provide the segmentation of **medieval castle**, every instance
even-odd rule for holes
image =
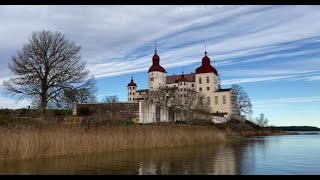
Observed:
[[[231,88],[226,89],[222,89],[220,83],[219,76],[217,71],[211,64],[210,59],[207,55],[207,53],[205,50],[205,55],[202,59],[202,65],[195,70],[195,73],[187,74],[176,75],[168,76],[166,71],[160,64],[160,57],[157,53],[156,47],[155,52],[152,58],[152,64],[148,72],[148,85],[149,89],[138,90],[137,85],[131,77],[131,82],[127,85],[128,91],[128,102],[139,102],[147,100],[149,92],[156,90],[162,87],[171,88],[175,88],[179,94],[181,98],[185,97],[186,90],[192,90],[203,95],[205,101],[211,108],[211,112],[216,112],[224,114],[225,116],[229,116],[236,113],[235,102]]]

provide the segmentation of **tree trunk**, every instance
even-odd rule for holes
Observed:
[[[44,117],[44,115],[46,112],[47,100],[45,96],[43,96],[41,97],[40,108],[39,106],[40,109],[41,117]]]

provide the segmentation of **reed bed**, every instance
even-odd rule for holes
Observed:
[[[168,147],[203,144],[216,143],[224,142],[226,139],[224,133],[211,126],[193,126],[181,125],[159,126],[142,126],[136,125],[128,127],[119,126],[113,127],[97,128],[85,129],[78,127],[66,127],[55,125],[57,126],[37,127],[21,127],[17,126],[8,128],[0,128],[0,160],[10,160],[33,159],[57,156],[66,156],[84,154],[131,149],[147,148]]]

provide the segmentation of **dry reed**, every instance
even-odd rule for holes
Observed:
[[[224,134],[213,127],[199,126],[174,125],[170,126],[135,126],[137,125],[129,127],[120,127],[98,128],[94,128],[87,130],[79,128],[70,128],[58,126],[52,126],[40,128],[32,127],[18,128],[20,127],[8,128],[0,128],[0,160],[29,159],[57,156],[65,156],[89,153],[94,153],[130,149],[145,148],[168,147],[215,143],[224,142],[226,138]]]

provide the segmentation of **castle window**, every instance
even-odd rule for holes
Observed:
[[[209,82],[209,77],[206,77],[206,80],[208,84]]]
[[[185,81],[184,84],[185,85],[186,85]]]
[[[182,93],[180,96],[182,97]]]
[[[129,98],[130,100],[131,102],[131,98]]]
[[[129,94],[131,95],[131,91]]]
[[[186,91],[186,89],[183,90]]]
[[[199,104],[202,105],[203,103],[203,97],[199,97]]]
[[[173,86],[176,87],[176,85]]]
[[[133,94],[134,95],[135,95],[134,91]]]
[[[226,104],[226,97],[227,96],[223,95],[223,104]]]
[[[210,89],[210,87],[207,87],[208,92]]]
[[[210,105],[210,97],[207,97],[207,105]]]
[[[202,84],[202,80],[200,76],[199,79],[199,84]]]
[[[199,91],[202,91],[202,87],[201,88],[200,86]]]
[[[218,104],[218,96],[215,96],[215,104]]]
[[[184,97],[186,97],[186,94],[184,94]]]
[[[192,87],[194,87],[194,84],[192,84]]]
[[[135,90],[135,87],[132,87],[133,90]]]

